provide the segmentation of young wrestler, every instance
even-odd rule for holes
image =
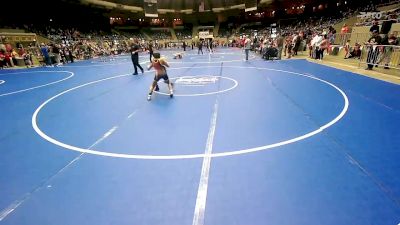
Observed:
[[[155,76],[153,81],[150,87],[149,93],[147,99],[149,102],[151,99],[151,97],[154,90],[158,91],[158,84],[157,84],[159,80],[163,79],[166,84],[168,84],[168,87],[170,92],[170,96],[172,99],[173,95],[173,86],[172,81],[171,83],[167,74],[166,67],[169,67],[168,63],[162,58],[160,58],[160,53],[154,53],[153,55],[153,59],[148,67],[148,71],[149,70],[154,67],[155,72]]]
[[[183,57],[183,52],[177,52],[179,53],[175,53],[173,59],[182,59]]]

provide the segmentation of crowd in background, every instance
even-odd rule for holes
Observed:
[[[316,20],[310,19],[303,21],[297,21],[291,24],[281,25],[279,32],[273,34],[271,28],[266,29],[261,27],[255,28],[243,28],[240,32],[240,38],[233,41],[232,45],[245,47],[245,42],[248,37],[251,41],[251,48],[255,51],[261,54],[262,58],[269,59],[273,58],[280,59],[283,57],[291,58],[296,56],[299,52],[307,51],[308,57],[318,60],[322,60],[325,54],[337,54],[340,49],[344,48],[345,54],[344,58],[347,59],[353,58],[360,59],[362,48],[366,49],[368,69],[372,69],[372,65],[376,66],[380,63],[384,63],[384,68],[388,68],[388,61],[393,51],[393,46],[399,45],[400,41],[400,35],[396,32],[388,33],[391,29],[392,24],[398,22],[399,14],[398,9],[391,12],[385,17],[380,20],[376,19],[372,19],[370,30],[370,37],[367,42],[350,44],[350,29],[347,24],[343,24],[341,30],[336,31],[333,25],[338,23],[349,17],[356,15],[359,11],[351,11],[344,13],[342,18],[321,18]],[[362,11],[375,10],[367,5]],[[381,47],[375,48],[376,45],[387,45]],[[340,45],[335,44],[337,38]]]
[[[400,9],[393,10],[380,20],[366,20],[357,25],[371,24],[371,39],[364,43],[350,44],[350,40],[344,38],[350,32],[350,28],[345,23],[339,32],[333,26],[347,18],[356,15],[360,12],[373,12],[375,5],[370,3],[357,10],[350,10],[341,13],[341,17],[332,17],[291,21],[280,21],[278,32],[273,33],[271,28],[266,28],[262,25],[254,27],[243,27],[239,29],[228,29],[222,26],[219,30],[219,35],[230,39],[229,46],[244,47],[246,39],[251,39],[251,49],[261,54],[266,59],[287,57],[288,58],[295,57],[299,52],[308,51],[309,57],[319,60],[323,59],[325,54],[335,53],[335,40],[340,39],[340,46],[345,49],[345,58],[359,58],[362,48],[375,44],[388,45],[399,45],[398,34],[389,32],[392,24],[399,21]],[[49,42],[37,43],[26,46],[19,44],[14,48],[8,44],[0,44],[0,68],[9,67],[23,64],[29,67],[33,65],[32,56],[36,56],[41,64],[49,66],[60,65],[84,59],[125,53],[129,53],[132,40],[138,39],[142,49],[148,49],[150,45],[157,49],[164,48],[183,48],[183,46],[191,48],[208,45],[213,46],[224,46],[228,44],[215,41],[194,41],[187,43],[182,40],[192,38],[192,32],[187,29],[174,30],[179,41],[158,43],[162,40],[171,39],[171,33],[168,29],[162,30],[145,30],[153,41],[148,42],[141,32],[116,32],[88,29],[79,30],[76,28],[33,25],[24,25],[25,29],[47,38]]]

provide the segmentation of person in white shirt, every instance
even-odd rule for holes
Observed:
[[[311,41],[311,43],[310,43],[312,47],[313,51],[313,55],[312,53],[313,57],[311,58],[316,58],[317,54],[315,53],[319,50],[319,46],[322,41],[322,36],[321,36],[317,33]]]
[[[245,52],[246,56],[246,60],[248,60],[249,50],[250,52],[251,46],[251,40],[247,34],[244,44]]]

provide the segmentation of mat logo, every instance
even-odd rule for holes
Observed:
[[[185,85],[202,85],[213,84],[217,82],[218,81],[218,77],[214,76],[200,76],[202,77],[196,76],[197,77],[192,76],[188,76],[186,77],[181,77],[177,78],[175,82],[176,84]]]
[[[5,83],[5,81],[4,80],[0,80],[0,85]]]

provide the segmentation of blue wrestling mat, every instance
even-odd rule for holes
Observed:
[[[246,62],[242,51],[235,49],[218,49],[214,54],[198,55],[196,50],[185,52],[181,60],[173,60],[173,51],[161,52],[170,64],[168,75],[175,85],[174,98],[169,98],[166,85],[160,81],[160,91],[154,94],[152,101],[145,100],[154,75],[154,70],[134,77],[130,55],[84,61],[59,67],[0,71],[0,225],[73,225],[80,224],[111,225],[293,225],[397,225],[400,220],[400,87],[396,85],[302,60],[264,61],[253,55]],[[149,56],[143,52],[139,58],[143,67],[147,66]]]

